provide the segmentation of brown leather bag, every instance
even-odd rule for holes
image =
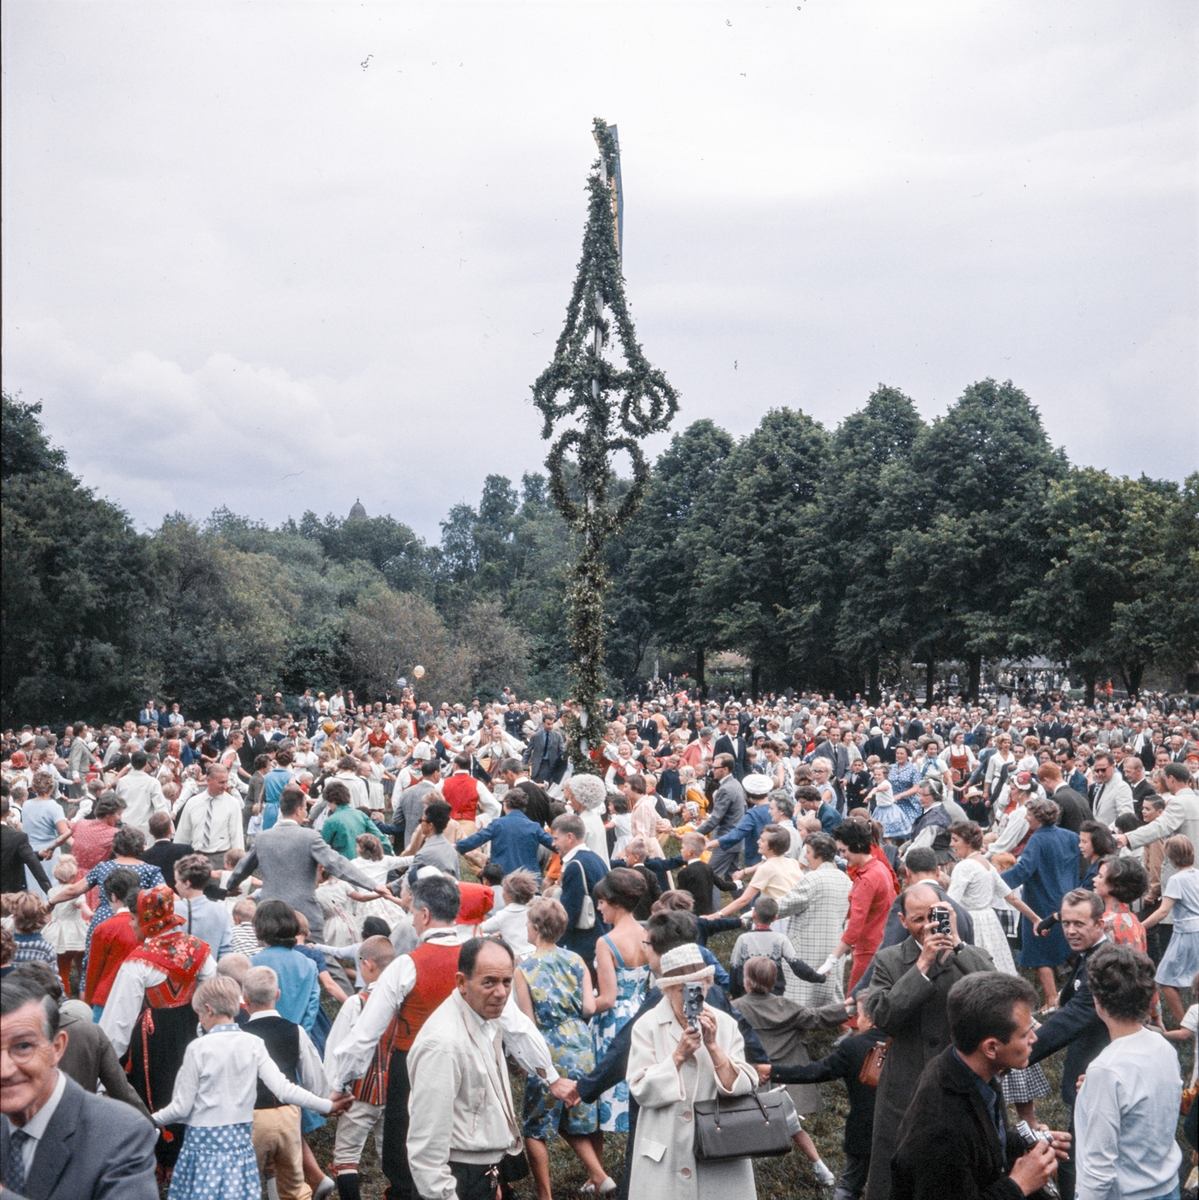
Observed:
[[[865,1059],[859,1074],[859,1082],[871,1087],[877,1088],[879,1084],[881,1073],[887,1058],[892,1039],[887,1037],[886,1041],[875,1044]]]

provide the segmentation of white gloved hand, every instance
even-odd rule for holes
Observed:
[[[839,961],[838,959],[830,955],[816,970],[818,974],[826,976],[832,971]]]

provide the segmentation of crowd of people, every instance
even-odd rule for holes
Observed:
[[[589,1195],[754,1198],[755,1154],[796,1152],[794,1172],[842,1200],[1042,1195],[1162,1200],[1180,1195],[1179,1117],[1195,1094],[1195,1071],[1184,1094],[1179,1054],[1199,1033],[1198,719],[1194,701],[1165,697],[1087,707],[1062,695],[976,703],[798,696],[716,701],[680,693],[606,706],[608,724],[580,769],[568,740],[570,705],[517,700],[434,705],[402,687],[366,704],[343,690],[255,698],[250,713],[200,722],[151,700],[128,722],[5,730],[1,737],[0,1158],[4,1194],[34,1200],[169,1196],[174,1200],[359,1198],[371,1135],[391,1200],[480,1200],[554,1190],[550,1150],[560,1141]],[[849,1104],[840,1146],[816,1144],[803,1119],[822,1110],[835,1080]],[[1052,1093],[1042,1063],[1059,1060],[1065,1129],[1048,1130],[1036,1108]],[[309,1142],[332,1121],[332,1150],[323,1166]],[[1199,1104],[1186,1110],[1185,1136],[1195,1145]],[[813,1062],[811,1033],[830,1050]]]

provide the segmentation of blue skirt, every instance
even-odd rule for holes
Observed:
[[[251,1138],[252,1123],[244,1123],[213,1127],[188,1126],[170,1184],[169,1200],[261,1200],[262,1188]]]
[[[1195,975],[1199,972],[1199,932],[1185,932],[1174,929],[1155,976],[1157,984],[1179,988],[1190,988]]]

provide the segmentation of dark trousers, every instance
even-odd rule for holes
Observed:
[[[1071,1138],[1068,1158],[1064,1161],[1059,1162],[1056,1180],[1058,1190],[1060,1197],[1074,1197],[1076,1185],[1075,1129],[1074,1106],[1069,1105],[1070,1116],[1068,1132]]]
[[[410,1088],[406,1067],[407,1050],[394,1050],[390,1062],[384,1116],[384,1132],[381,1167],[389,1183],[386,1193],[387,1200],[415,1200],[416,1195],[409,1169],[406,1144],[409,1121],[408,1107]],[[460,1188],[459,1195],[464,1195]]]
[[[858,1200],[864,1190],[869,1172],[870,1154],[860,1157],[846,1153],[844,1161],[844,1167],[836,1185],[833,1200]]]
[[[450,1162],[449,1166],[456,1183],[457,1200],[495,1200],[499,1171],[498,1164],[491,1166]]]

